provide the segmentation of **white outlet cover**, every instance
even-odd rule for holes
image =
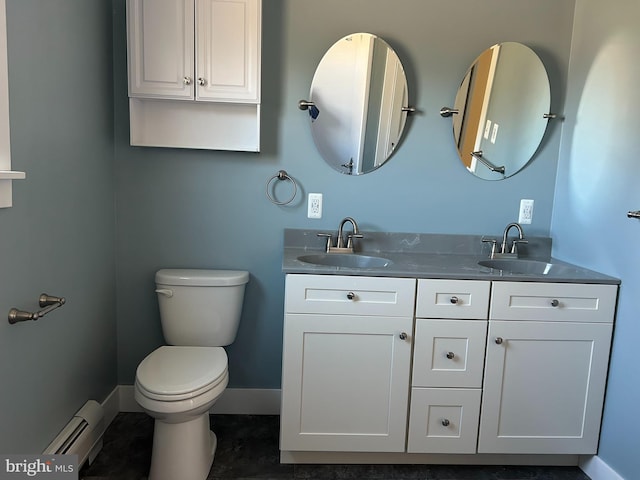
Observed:
[[[308,207],[307,218],[318,219],[322,218],[322,193],[309,193],[308,198]]]
[[[520,206],[518,223],[523,224],[531,224],[533,216],[534,200],[530,199],[521,199]]]

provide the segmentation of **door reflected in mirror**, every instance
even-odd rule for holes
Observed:
[[[342,38],[329,49],[320,61],[312,80],[309,113],[312,135],[317,148],[327,164],[339,172],[350,175],[359,175],[373,171],[385,163],[397,148],[406,123],[408,90],[404,69],[397,55],[385,41],[374,35],[366,33],[355,33]]]
[[[537,151],[546,130],[550,105],[550,87],[546,70],[538,56],[527,46],[514,42],[504,42],[493,46],[483,52],[468,70],[457,92],[454,109],[458,111],[453,116],[453,134],[460,159],[468,171],[481,178],[489,180],[500,180],[516,174],[527,165]]]

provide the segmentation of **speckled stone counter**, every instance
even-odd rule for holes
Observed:
[[[285,229],[283,261],[282,268],[285,273],[295,273],[329,275],[348,275],[479,280],[577,283],[620,284],[619,279],[571,264],[551,257],[551,239],[546,237],[526,237],[529,243],[520,247],[520,258],[545,262],[553,265],[546,274],[515,273],[479,265],[479,261],[489,259],[490,246],[482,241],[483,236],[437,234],[362,232],[365,238],[355,240],[355,253],[383,257],[391,261],[388,266],[373,268],[352,268],[321,265],[300,261],[299,256],[323,253],[327,240],[316,235],[321,230]]]

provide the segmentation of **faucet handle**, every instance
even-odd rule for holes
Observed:
[[[320,237],[326,238],[326,245],[325,249],[328,253],[332,245],[332,234],[330,233],[317,233],[317,236]]]
[[[347,243],[346,248],[349,248],[353,249],[353,238],[361,239],[364,238],[364,235],[359,233],[349,233],[351,234],[347,234]]]
[[[519,253],[518,252],[518,245],[521,244],[529,244],[528,240],[524,239],[513,239],[510,253],[515,254]]]
[[[496,253],[497,245],[497,240],[496,238],[492,238],[482,237],[481,240],[484,243],[489,243],[491,244],[491,248],[490,257],[491,258],[493,259]]]

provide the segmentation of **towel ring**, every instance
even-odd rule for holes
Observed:
[[[286,205],[291,203],[295,198],[297,194],[297,184],[293,178],[289,176],[285,170],[280,170],[277,174],[273,176],[267,181],[266,186],[266,194],[269,200],[273,203],[277,205]],[[270,191],[273,188],[272,183],[275,179],[283,181],[285,180],[291,182],[293,189],[293,194],[287,200],[281,201],[276,200],[271,194]]]

